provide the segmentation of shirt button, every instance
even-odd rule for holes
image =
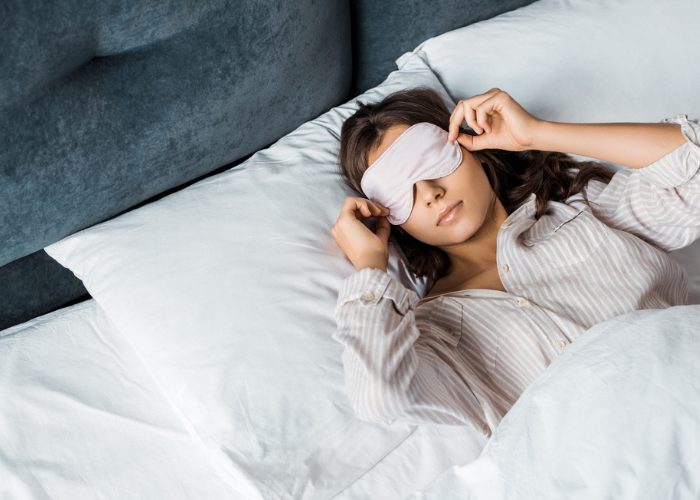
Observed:
[[[529,302],[526,298],[520,297],[517,300],[517,302],[518,306],[522,306],[520,307],[526,306],[530,303]]]
[[[506,264],[502,266],[502,270],[505,272],[508,272],[509,270],[509,266]]]
[[[557,343],[558,348],[560,351],[564,349],[566,346],[567,345],[565,341],[563,340],[559,340]]]
[[[372,301],[375,299],[375,295],[371,292],[368,291],[368,292],[363,293],[362,298],[363,300],[368,301]]]

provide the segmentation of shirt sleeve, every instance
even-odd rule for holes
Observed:
[[[419,299],[418,295],[382,270],[368,267],[354,273],[344,280],[339,293],[335,313],[337,325],[333,338],[344,346],[343,359],[346,389],[355,413],[363,421],[390,423],[397,420],[418,425],[426,422],[464,425],[470,422],[489,436],[492,430],[485,420],[484,413],[478,399],[464,379],[440,357],[439,348],[434,342],[426,342],[415,322],[415,307]]]
[[[672,118],[664,118],[660,123],[678,123],[686,142],[656,161],[643,168],[623,168],[617,171],[608,185],[595,179],[588,184],[587,192],[593,214],[609,226],[631,233],[653,245],[666,251],[676,250],[690,245],[700,236],[700,176],[698,172],[700,165],[700,125],[697,119],[689,120],[687,114],[679,114]]]

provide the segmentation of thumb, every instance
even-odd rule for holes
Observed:
[[[471,151],[480,150],[484,148],[483,137],[479,136],[474,136],[464,133],[460,133],[457,138],[458,143],[465,147],[467,150]]]
[[[388,245],[388,241],[390,233],[390,224],[386,216],[381,216],[377,218],[375,231],[377,235],[383,243]]]

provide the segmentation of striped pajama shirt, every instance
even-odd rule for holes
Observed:
[[[687,142],[645,168],[618,170],[608,184],[593,179],[588,185],[589,208],[579,192],[563,202],[549,202],[550,212],[535,221],[535,194],[508,216],[497,233],[497,267],[506,292],[484,289],[465,289],[423,299],[386,272],[372,267],[356,271],[342,282],[335,310],[337,327],[332,337],[344,347],[342,356],[346,389],[355,414],[362,420],[389,424],[397,420],[412,424],[428,422],[474,426],[488,437],[524,390],[572,341],[593,325],[630,311],[687,304],[687,272],[666,253],[692,244],[700,235],[700,124],[683,113],[660,121],[680,124]]]

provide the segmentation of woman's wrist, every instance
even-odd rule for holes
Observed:
[[[363,252],[360,256],[353,261],[356,270],[360,270],[367,267],[371,267],[379,269],[386,272],[388,261],[388,256],[386,252]]]
[[[361,263],[356,266],[356,270],[359,271],[365,268],[374,268],[387,272],[387,265],[376,262],[369,262],[365,263]]]
[[[550,122],[546,120],[538,119],[534,127],[532,144],[530,146],[530,150],[549,151],[555,151],[551,148],[552,144],[547,141],[548,134],[551,134],[551,127],[557,124],[554,122]]]

